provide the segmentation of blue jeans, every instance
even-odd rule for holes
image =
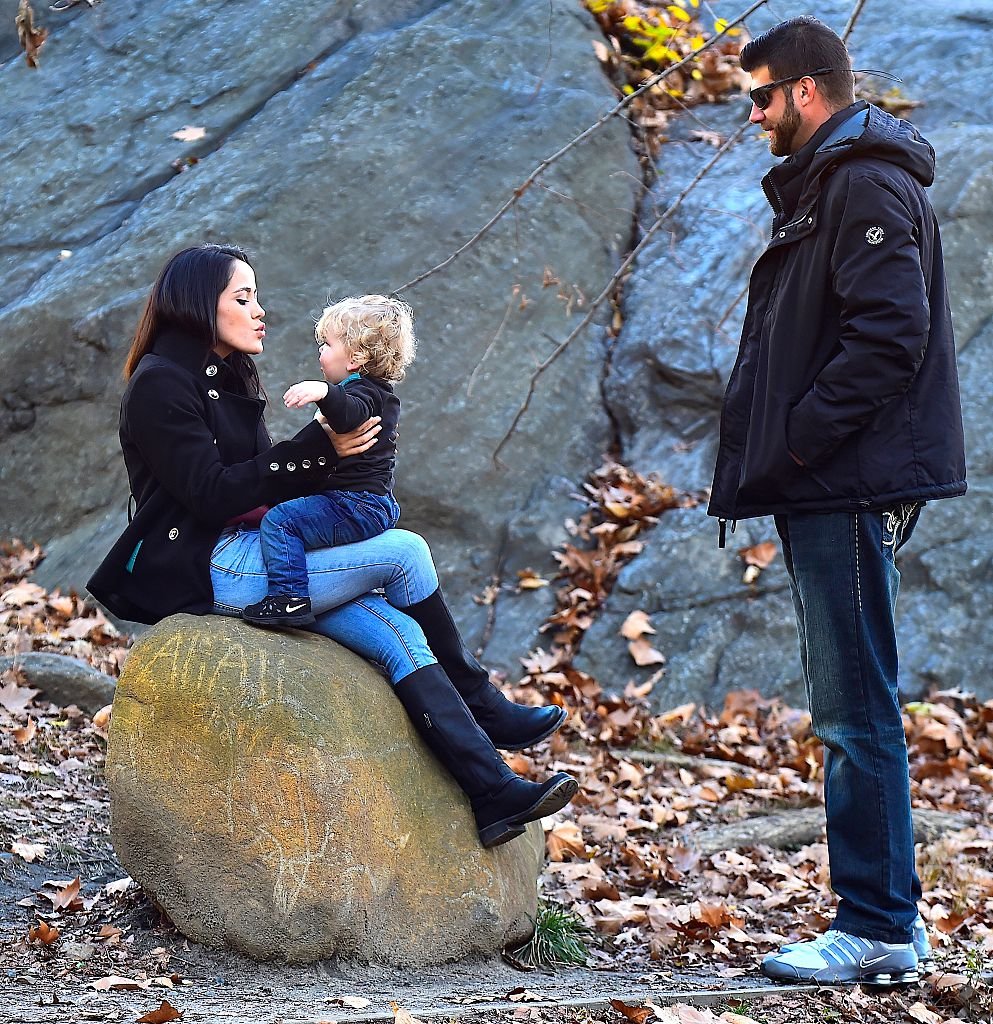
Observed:
[[[269,510],[262,521],[260,529],[262,552],[269,578],[269,595],[303,597],[309,596],[305,551],[355,543],[381,534],[395,526],[401,511],[392,494],[382,495],[366,492],[341,491],[329,490],[321,493],[284,502]]]
[[[796,614],[802,668],[814,731],[824,744],[824,788],[831,885],[839,899],[835,927],[851,934],[886,942],[909,942],[922,889],[915,869],[907,750],[897,683],[898,660],[894,616],[900,575],[894,560],[895,552],[909,539],[920,513],[920,505],[905,505],[891,512],[786,513],[776,516]]]
[[[427,544],[419,535],[395,528],[371,539],[340,547],[320,548],[306,553],[309,589],[317,622],[305,628],[331,638],[380,666],[393,685],[417,669],[437,663],[418,624],[398,609],[423,600],[438,589],[438,578]],[[214,548],[210,565],[215,614],[238,616],[247,605],[260,601],[266,594],[268,581],[258,530],[236,527],[225,529]],[[381,587],[383,594],[370,592]]]

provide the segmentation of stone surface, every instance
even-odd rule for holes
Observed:
[[[764,245],[771,218],[758,181],[773,162],[765,142],[751,132],[689,198],[665,235],[647,249],[625,289],[625,320],[603,393],[620,429],[625,462],[702,498],[698,508],[666,514],[647,540],[645,552],[625,568],[603,614],[587,633],[578,664],[615,688],[652,672],[635,667],[617,630],[634,608],[648,612],[658,635],[651,640],[668,658],[665,675],[652,694],[660,708],[695,699],[718,705],[727,691],[746,687],[804,702],[787,578],[780,558],[751,585],[744,583],[740,548],[777,538],[771,518],[739,523],[724,552],[717,549],[717,523],[704,515],[716,449],[720,400],[737,351],[748,271]],[[856,67],[885,69],[903,77],[902,94],[926,103],[909,115],[936,147],[939,171],[930,195],[940,219],[957,336],[971,489],[964,499],[931,503],[901,561],[903,579],[899,609],[903,688],[917,694],[933,685],[954,686],[993,696],[993,655],[978,624],[993,601],[993,550],[989,530],[993,453],[989,430],[993,401],[993,263],[988,242],[993,216],[993,134],[971,100],[972,82],[993,39],[993,20],[962,1],[942,7],[940,32],[926,9],[879,0],[866,6],[850,41]],[[685,118],[659,156],[660,179],[640,214],[649,223],[653,208],[670,202],[713,154],[712,147],[687,135],[700,124]],[[840,31],[852,10],[848,2],[784,3],[759,14],[749,27],[756,33],[775,20],[812,12]],[[695,111],[708,125],[727,136],[748,114],[747,100]]]
[[[228,945],[255,958],[309,961],[332,956],[413,967],[499,951],[506,943],[526,940],[536,908],[536,882],[543,856],[543,835],[535,823],[523,837],[488,852],[480,847],[467,800],[416,735],[385,680],[360,659],[326,639],[303,633],[266,633],[229,618],[180,616],[169,618],[145,633],[130,653],[114,702],[106,770],[112,810],[112,843],[123,865],[156,899],[183,933],[208,946]]]
[[[547,155],[594,121],[613,99],[589,45],[596,30],[577,2],[382,0],[338,3],[177,0],[167,5],[124,0],[85,11],[52,36],[36,73],[14,59],[0,68],[5,115],[16,128],[0,137],[6,220],[0,247],[0,487],[12,497],[0,504],[0,534],[38,538],[50,552],[38,581],[80,587],[124,520],[128,493],[116,437],[121,365],[142,297],[168,254],[200,240],[236,240],[255,252],[269,330],[260,370],[272,394],[315,370],[311,323],[328,295],[394,289],[438,262],[469,237]],[[491,455],[524,395],[532,369],[583,314],[582,303],[612,274],[633,222],[638,176],[625,125],[618,119],[552,170],[544,181],[560,194],[535,187],[489,237],[444,272],[405,294],[416,312],[420,356],[399,391],[404,405],[397,491],[406,526],[424,531],[470,632],[478,637],[484,616],[466,596],[481,591],[501,565],[507,572],[534,560],[563,538],[561,523],[575,508],[569,493],[608,444],[610,427],[598,393],[604,358],[603,331],[591,329],[545,377],[537,399],[497,469]],[[306,414],[273,407],[269,424],[277,437],[304,425]],[[205,128],[204,138],[185,144],[172,135],[186,125]],[[544,287],[545,268],[562,283]]]
[[[48,652],[26,652],[15,656],[0,656],[0,674],[16,664],[21,671],[28,685],[40,690],[45,698],[62,708],[74,704],[90,716],[113,701],[115,692],[115,680],[82,661],[72,657]]]

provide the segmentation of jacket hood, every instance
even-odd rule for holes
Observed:
[[[933,183],[935,171],[935,152],[931,145],[910,122],[898,118],[871,104],[858,103],[846,110],[850,114],[839,122],[826,138],[816,146],[816,160],[826,156],[834,161],[867,156],[886,161],[905,170],[926,187]]]

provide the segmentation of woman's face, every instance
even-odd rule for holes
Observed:
[[[265,333],[264,318],[265,312],[258,301],[255,273],[249,265],[240,260],[233,260],[231,277],[218,300],[217,315],[217,343],[213,349],[222,360],[235,351],[256,355],[262,352]]]

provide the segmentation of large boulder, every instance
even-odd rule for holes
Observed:
[[[265,633],[231,618],[176,615],[146,632],[130,653],[114,701],[106,770],[112,810],[112,842],[124,867],[150,892],[184,934],[209,946],[228,945],[258,959],[306,961],[332,956],[414,966],[491,953],[530,936],[536,908],[537,878],[543,858],[543,837],[536,823],[523,836],[491,851],[480,846],[467,800],[417,736],[386,681],[362,659],[325,638],[303,633]]]

